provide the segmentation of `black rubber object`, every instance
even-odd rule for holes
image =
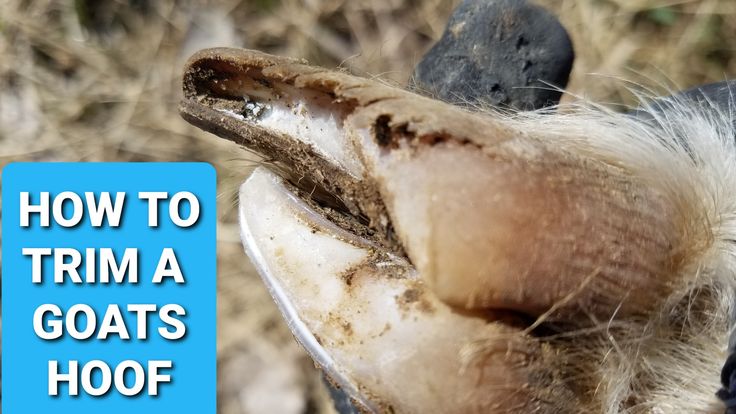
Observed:
[[[574,59],[574,51],[567,32],[554,15],[542,8],[523,0],[463,0],[453,13],[442,37],[416,66],[412,82],[416,91],[456,104],[482,104],[519,110],[531,110],[557,104],[561,96],[561,89],[566,86]]]
[[[685,102],[694,105],[698,105],[702,106],[706,109],[719,111],[723,114],[731,114],[735,123],[736,121],[736,80],[727,80],[719,82],[702,85],[681,91],[673,95],[655,99],[647,105],[646,111],[639,109],[632,111],[632,114],[646,119],[651,117],[650,112],[659,112],[663,113],[672,110],[674,102],[681,103]]]

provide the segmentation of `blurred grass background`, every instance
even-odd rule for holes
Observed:
[[[235,191],[257,160],[234,145],[199,131],[182,121],[177,111],[182,63],[197,49],[213,46],[245,47],[306,59],[315,64],[331,67],[340,65],[356,73],[405,83],[415,63],[440,35],[456,0],[160,0],[70,0],[1,0],[0,5],[0,166],[12,161],[206,161],[215,165],[219,174],[218,362],[219,366],[218,412],[223,414],[300,413],[333,413],[315,368],[294,341],[240,246],[235,211]],[[631,82],[660,92],[733,77],[736,72],[736,0],[538,0],[557,15],[572,35],[577,55],[569,91],[597,102],[629,105],[635,103],[627,89]]]

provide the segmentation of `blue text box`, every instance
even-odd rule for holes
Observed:
[[[55,412],[80,414],[155,413],[172,412],[214,414],[216,409],[216,175],[211,165],[200,163],[17,163],[6,166],[2,173],[2,323],[2,411],[8,414]],[[158,396],[148,396],[148,385],[136,396],[124,396],[113,386],[102,396],[89,396],[79,383],[79,396],[69,396],[70,385],[60,381],[58,396],[49,396],[48,369],[50,360],[58,360],[61,373],[67,373],[68,361],[78,360],[80,372],[85,364],[95,360],[104,361],[111,371],[122,361],[136,361],[145,369],[148,361],[172,361],[172,369],[163,369],[158,373],[170,375],[171,382],[158,384]],[[32,257],[22,254],[24,248],[70,248],[82,253],[81,278],[89,277],[87,249],[94,249],[97,257],[101,249],[110,248],[118,261],[126,248],[137,248],[138,283],[99,283],[100,261],[95,264],[96,282],[77,284],[67,277],[62,285],[54,283],[54,256],[41,258],[43,282],[34,284],[32,280]],[[103,192],[126,194],[119,227],[112,227],[105,220],[100,228],[92,227],[86,206],[80,223],[73,227],[62,227],[51,217],[49,227],[41,227],[39,214],[30,214],[29,227],[20,227],[21,192],[28,192],[31,205],[39,205],[42,192],[49,192],[51,210],[54,198],[67,191],[78,194],[84,203],[86,191],[97,197]],[[118,304],[131,339],[123,339],[113,333],[106,339],[74,339],[67,331],[58,339],[41,340],[34,329],[34,315],[41,304],[53,304],[66,313],[74,304],[89,304],[97,316],[97,327],[101,326],[109,304]],[[169,197],[187,191],[197,197],[200,213],[197,223],[188,227],[177,226],[169,218],[169,200],[159,201],[158,227],[149,227],[149,203],[139,198],[139,192],[167,192]],[[165,339],[159,332],[159,327],[174,331],[172,325],[164,323],[157,312],[145,313],[147,322],[146,339],[138,339],[138,313],[127,312],[130,304],[155,305],[157,310],[172,304],[180,305],[187,313],[183,316],[172,314],[185,326],[186,334],[178,340]],[[160,285],[151,282],[165,248],[172,249],[186,283],[176,283],[172,277],[164,278]],[[132,389],[136,387],[134,369],[123,370],[123,386]],[[103,375],[100,369],[91,370],[90,386],[100,388]],[[183,201],[176,213],[184,217],[193,212],[191,203]],[[60,203],[62,216],[73,216],[73,201]],[[60,320],[47,312],[41,326],[50,331],[49,321]],[[85,316],[74,318],[82,330],[88,321]]]

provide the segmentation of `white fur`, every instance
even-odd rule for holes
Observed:
[[[714,105],[672,98],[666,113],[643,106],[651,117],[649,121],[588,104],[555,108],[554,113],[542,112],[497,116],[509,126],[531,137],[555,141],[564,148],[626,169],[663,194],[676,206],[686,224],[684,245],[685,261],[677,275],[673,292],[659,311],[641,320],[619,320],[614,314],[608,322],[603,321],[597,341],[585,342],[587,349],[572,351],[587,356],[587,361],[603,361],[595,368],[580,366],[580,370],[598,370],[591,377],[596,409],[606,413],[723,413],[724,408],[714,395],[720,387],[720,371],[728,353],[728,342],[733,323],[736,289],[736,130],[732,111],[719,111]]]

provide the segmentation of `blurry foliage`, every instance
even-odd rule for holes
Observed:
[[[648,19],[649,19],[655,23],[664,26],[671,26],[677,21],[678,17],[677,13],[673,7],[666,6],[652,9],[645,12]]]
[[[279,6],[280,2],[279,0],[255,0],[255,8],[260,11],[262,12],[266,12],[274,10]]]
[[[422,55],[441,34],[455,0],[35,0],[0,0],[0,166],[14,160],[118,161],[209,161],[217,167],[219,184],[218,225],[219,328],[218,349],[221,371],[218,413],[242,414],[242,398],[252,398],[245,387],[264,358],[283,360],[295,366],[295,380],[301,381],[307,413],[329,413],[320,380],[310,361],[298,350],[277,310],[245,256],[240,245],[234,207],[237,187],[258,160],[235,145],[201,132],[182,121],[177,112],[182,64],[194,48],[217,45],[247,47],[305,59],[319,65],[342,68],[404,84]],[[634,104],[626,79],[659,92],[733,77],[736,72],[736,0],[536,0],[558,16],[571,33],[577,56],[569,91],[599,102]]]
[[[690,0],[682,2],[661,0],[537,0],[543,5],[556,14],[571,33],[577,56],[569,88],[572,94],[583,96],[595,101],[632,105],[636,103],[628,88],[635,87],[659,94],[732,77],[736,75],[736,61],[734,57],[736,32],[736,0]]]

